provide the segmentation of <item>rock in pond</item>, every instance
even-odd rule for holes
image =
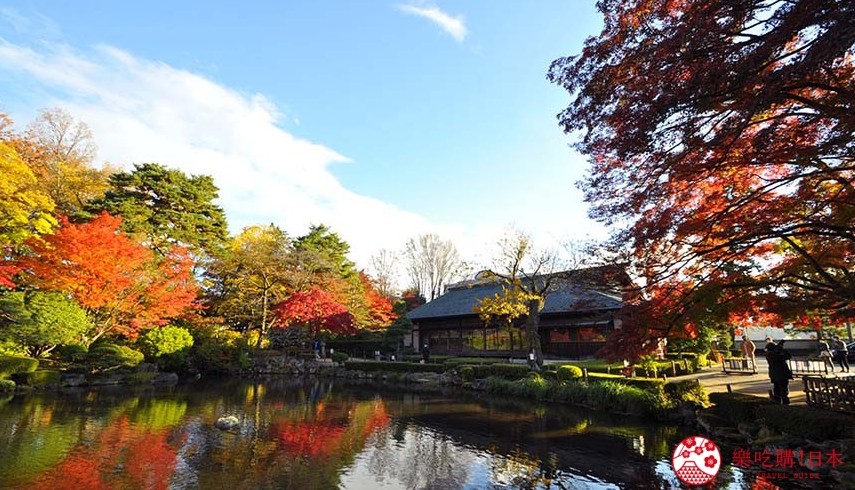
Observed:
[[[216,421],[214,425],[219,429],[225,431],[233,429],[239,426],[240,422],[236,416],[224,416],[226,417],[221,417]]]

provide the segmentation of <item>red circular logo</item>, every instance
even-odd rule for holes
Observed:
[[[702,485],[711,481],[719,472],[721,465],[721,455],[719,449],[715,443],[703,436],[691,436],[686,438],[677,445],[672,456],[672,464],[676,474],[681,481],[688,485]]]

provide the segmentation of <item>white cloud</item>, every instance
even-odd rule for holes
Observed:
[[[464,23],[464,19],[462,15],[454,17],[435,6],[430,6],[422,7],[411,5],[398,5],[398,9],[403,12],[421,17],[429,20],[437,25],[460,43],[464,40],[467,34],[467,29]]]
[[[250,224],[275,223],[293,235],[305,234],[310,224],[327,223],[352,245],[352,258],[362,265],[380,248],[397,249],[409,238],[431,228],[424,218],[381,201],[346,190],[328,170],[329,165],[349,161],[346,157],[327,147],[296,137],[276,125],[281,116],[270,100],[259,94],[248,96],[193,73],[161,63],[141,59],[113,47],[101,46],[85,53],[61,44],[35,50],[0,40],[0,71],[24,80],[31,99],[36,99],[40,107],[61,107],[92,127],[99,149],[99,158],[129,169],[133,163],[156,162],[190,173],[211,175],[220,189],[220,203],[225,210],[233,233]]]

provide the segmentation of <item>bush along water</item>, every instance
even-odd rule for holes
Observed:
[[[680,419],[693,418],[695,409],[709,405],[709,401],[703,388],[696,380],[665,383],[664,379],[638,378],[626,378],[612,375],[588,373],[587,377],[578,366],[564,365],[539,373],[531,371],[527,365],[494,364],[458,365],[454,363],[432,364],[374,361],[346,361],[341,375],[358,373],[380,379],[406,381],[418,373],[434,373],[436,382],[447,380],[452,384],[503,396],[519,397],[531,400],[576,404],[598,410],[641,416],[653,416],[659,419],[673,421]],[[422,383],[424,378],[416,378]],[[689,416],[680,412],[689,412]]]
[[[528,378],[512,381],[495,376],[487,378],[485,385],[487,391],[493,394],[520,397],[542,401],[576,404],[597,410],[641,416],[653,416],[659,419],[672,419],[676,410],[686,404],[697,407],[707,406],[708,402],[705,392],[697,381],[689,381],[674,383],[647,383],[645,387],[634,386],[620,379],[596,381],[573,378],[551,381],[533,372]]]

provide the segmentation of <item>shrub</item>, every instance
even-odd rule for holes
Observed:
[[[52,352],[53,356],[60,361],[71,363],[78,363],[83,362],[86,358],[88,353],[88,349],[86,346],[79,344],[68,344],[66,345],[58,345]]]
[[[806,406],[788,406],[777,404],[765,404],[756,407],[755,412],[758,419],[764,419],[768,425],[784,433],[814,441],[840,440],[855,437],[855,416]]]
[[[472,366],[463,366],[459,368],[460,376],[466,381],[470,381],[475,379],[475,374],[474,370]]]
[[[144,333],[140,338],[138,342],[143,353],[150,359],[157,359],[163,356],[178,353],[186,352],[194,345],[194,339],[190,332],[185,328],[172,326],[166,326],[150,330]]]
[[[35,387],[61,383],[61,374],[59,371],[51,370],[36,370],[31,372],[23,372],[14,374],[13,378],[16,383],[20,385],[25,385]]]
[[[10,379],[0,379],[0,392],[9,391],[14,391],[17,385],[16,385],[15,381],[14,381]]]
[[[126,346],[106,343],[100,343],[90,349],[87,356],[87,362],[91,368],[101,371],[123,367],[135,367],[143,361],[144,357],[143,353]]]
[[[0,379],[7,378],[13,374],[18,373],[35,371],[38,368],[39,360],[27,357],[15,356],[0,356]]]
[[[639,415],[649,415],[658,413],[665,408],[664,398],[643,389],[614,381],[605,381],[594,383],[588,383],[581,380],[575,380],[563,382],[550,382],[533,372],[530,377],[514,381],[494,376],[487,378],[485,387],[489,393],[508,395],[533,399],[572,403],[587,406],[594,409]]]
[[[349,370],[358,370],[368,372],[379,372],[383,371],[392,372],[426,372],[443,373],[446,369],[443,364],[427,363],[423,364],[419,363],[397,362],[373,361],[345,361],[345,368]]]
[[[714,404],[717,413],[728,420],[735,425],[741,422],[753,422],[756,418],[756,412],[757,408],[765,405],[770,405],[774,402],[767,398],[737,393],[713,393],[709,394],[710,401]]]
[[[583,374],[582,369],[577,366],[571,365],[563,365],[557,368],[557,376],[558,380],[563,381],[581,378]]]
[[[337,351],[330,355],[333,362],[337,364],[341,364],[343,363],[349,359],[349,355],[346,353]]]
[[[696,404],[705,407],[709,405],[709,398],[705,390],[698,380],[684,380],[665,384],[664,388],[664,392],[669,401],[675,405],[685,402]]]
[[[194,343],[194,339],[191,333],[185,328],[173,326],[165,326],[147,331],[137,342],[147,359],[154,362],[162,369],[166,371],[182,372],[187,370],[190,350]]]
[[[635,387],[652,393],[658,396],[664,396],[664,389],[665,381],[657,378],[628,378],[620,376],[608,375],[604,375],[600,373],[589,373],[588,380],[594,382],[613,382]]]
[[[590,384],[586,399],[587,405],[596,410],[608,410],[640,415],[647,415],[656,413],[661,408],[661,400],[656,394],[634,386],[614,381],[603,381]]]
[[[690,352],[679,352],[677,353],[670,353],[666,354],[666,360],[682,361],[677,364],[680,365],[689,373],[694,372],[701,368],[710,365],[706,355]]]
[[[250,354],[252,347],[246,344],[245,340],[240,333],[232,331],[219,332],[216,337],[201,338],[196,341],[189,354],[189,363],[202,373],[223,374],[237,373],[247,369],[251,366],[251,358]]]

